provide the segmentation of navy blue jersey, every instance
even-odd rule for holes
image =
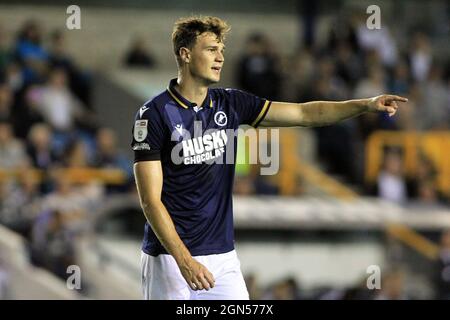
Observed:
[[[235,131],[242,123],[256,127],[262,121],[270,107],[270,101],[236,89],[208,89],[208,94],[202,106],[198,106],[182,97],[175,89],[176,79],[170,81],[168,89],[143,105],[137,112],[133,129],[133,139],[131,145],[135,155],[135,161],[161,160],[163,174],[162,201],[173,220],[177,232],[193,256],[224,253],[234,249],[234,239],[232,197],[237,141]],[[166,252],[147,222],[145,226],[145,232],[142,249],[145,253],[155,256]]]

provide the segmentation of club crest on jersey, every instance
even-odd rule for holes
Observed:
[[[141,142],[145,140],[147,136],[147,126],[148,120],[136,120],[133,132],[134,130],[134,138],[137,142]]]
[[[214,116],[214,120],[217,125],[221,126],[225,126],[227,123],[227,118],[226,114],[222,111],[218,111]]]

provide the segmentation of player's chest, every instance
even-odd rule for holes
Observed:
[[[195,110],[192,108],[180,110],[166,117],[167,139],[166,147],[170,150],[170,155],[173,163],[188,165],[206,163],[222,159],[228,147],[230,141],[234,141],[234,137],[236,130],[239,126],[239,122],[235,114],[219,108],[213,109],[203,109]]]
[[[230,130],[234,130],[239,127],[239,123],[235,113],[226,109],[216,108],[212,109],[208,108],[195,108],[183,109],[179,109],[174,112],[170,112],[166,113],[165,125],[167,130],[166,132],[172,136],[179,137],[188,135],[192,137],[195,136],[200,136],[206,134],[210,134],[215,131]]]

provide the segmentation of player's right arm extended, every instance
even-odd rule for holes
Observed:
[[[167,252],[173,256],[178,265],[183,276],[191,288],[195,290],[209,289],[214,287],[214,278],[207,268],[194,259],[176,231],[175,226],[167,210],[161,200],[161,196],[163,181],[163,175],[160,161],[139,161],[134,164],[134,174],[141,204],[144,214],[152,229]]]

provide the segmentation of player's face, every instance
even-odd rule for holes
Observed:
[[[189,68],[192,75],[203,80],[208,84],[211,84],[219,82],[220,76],[224,61],[224,44],[218,41],[217,36],[212,33],[204,33],[198,36],[195,44],[191,51],[191,60],[189,64]]]

